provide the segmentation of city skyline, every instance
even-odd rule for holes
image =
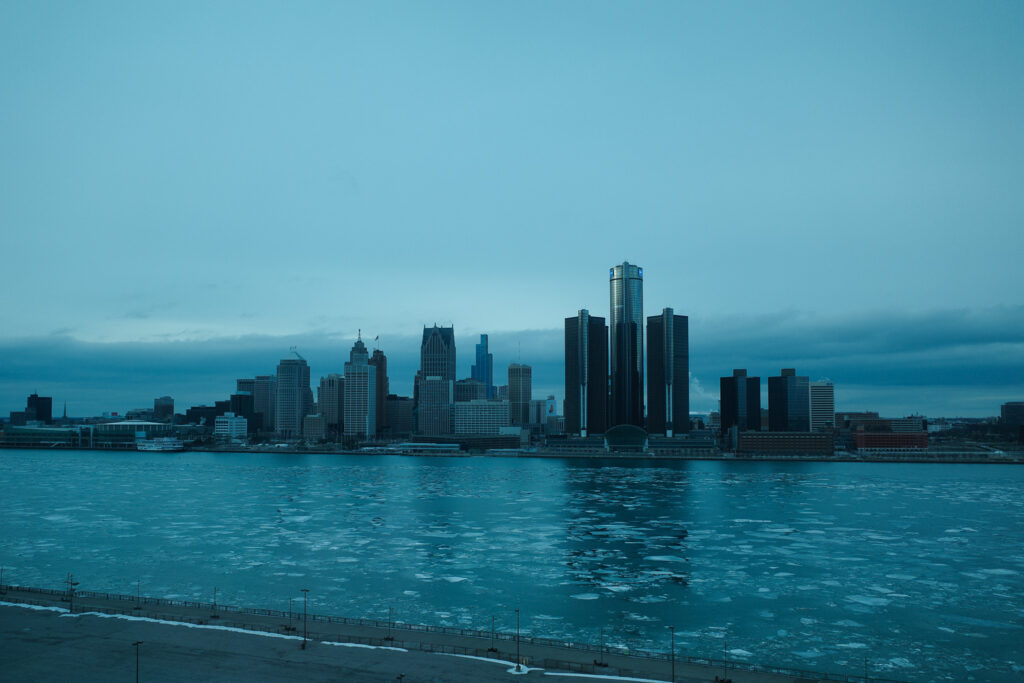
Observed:
[[[728,9],[653,2],[644,11],[608,4],[404,6],[396,12],[352,5],[254,8],[241,4],[122,5],[108,9],[42,3],[0,5],[0,53],[13,68],[0,73],[0,90],[9,106],[0,115],[0,223],[7,260],[1,272],[0,401],[13,406],[36,389],[81,411],[125,409],[168,392],[183,402],[211,401],[237,376],[267,374],[293,345],[309,357],[314,377],[341,371],[344,351],[361,327],[384,339],[398,393],[409,395],[418,325],[454,324],[463,340],[489,334],[497,373],[518,359],[533,366],[536,393],[562,395],[560,321],[582,308],[606,317],[594,272],[625,260],[645,266],[648,311],[671,307],[690,318],[694,411],[710,409],[719,377],[740,366],[761,377],[787,366],[836,382],[836,405],[898,413],[986,415],[1024,394],[1024,308],[1019,304],[1024,130],[1019,125],[1024,48],[1013,33],[1023,14],[1017,5],[736,3]],[[458,377],[469,376],[468,354],[460,355]]]

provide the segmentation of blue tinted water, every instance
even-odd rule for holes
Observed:
[[[667,650],[667,627],[674,624],[680,652],[835,672],[863,673],[866,657],[871,674],[914,680],[1013,680],[1024,674],[1024,468],[1017,466],[827,463],[681,462],[589,463],[577,460],[268,454],[161,454],[0,450],[0,560],[9,583],[58,587],[69,570],[85,589],[134,593],[139,578],[145,595],[210,600],[216,585],[220,603],[287,609],[289,599],[309,587],[312,611],[384,619],[391,605],[398,620],[489,629],[493,614],[500,628],[511,628],[519,607],[525,632],[594,643],[603,628],[607,644]]]

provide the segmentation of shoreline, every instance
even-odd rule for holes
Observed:
[[[353,455],[373,458],[383,455],[424,458],[466,458],[477,457],[500,458],[522,458],[641,461],[727,461],[750,462],[802,462],[940,464],[980,464],[1003,465],[1024,464],[1024,451],[1010,451],[991,455],[963,451],[907,453],[872,453],[859,456],[845,452],[833,456],[817,455],[802,455],[711,453],[689,454],[672,453],[600,452],[563,452],[555,450],[544,450],[496,453],[465,451],[438,453],[417,453],[396,451],[391,453],[368,452],[337,448],[310,448],[258,446],[245,448],[207,447],[186,447],[183,451],[145,452],[161,455],[189,452],[203,453]],[[142,453],[134,448],[89,448],[12,445],[0,444],[0,450],[28,450]]]

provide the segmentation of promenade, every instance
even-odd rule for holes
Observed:
[[[74,680],[129,680],[135,666],[133,642],[142,640],[148,680],[194,680],[497,681],[523,676],[530,679],[600,680],[607,677],[663,681],[690,683],[726,677],[737,683],[780,683],[833,680],[858,682],[883,680],[816,672],[765,668],[734,662],[676,656],[674,661],[665,653],[626,652],[593,646],[524,637],[518,641],[514,633],[495,633],[319,615],[286,612],[94,592],[77,592],[71,601],[63,591],[7,586],[0,602],[49,608],[33,610],[17,606],[0,605],[0,636],[6,644],[0,665],[13,680],[68,680],[67,671],[75,671]],[[510,673],[517,656],[524,673]]]

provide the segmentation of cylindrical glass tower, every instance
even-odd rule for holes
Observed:
[[[625,262],[609,269],[610,285],[610,318],[609,322],[611,371],[611,426],[625,424],[644,426],[643,395],[644,391],[643,294],[643,268]]]

